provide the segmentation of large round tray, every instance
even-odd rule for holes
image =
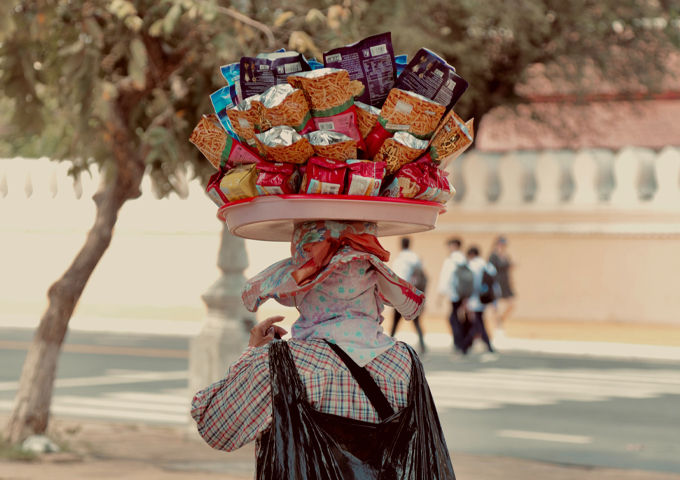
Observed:
[[[316,220],[361,221],[377,223],[379,237],[417,233],[434,229],[438,215],[446,211],[446,207],[437,203],[414,200],[382,197],[323,195],[276,195],[255,197],[230,203],[220,208],[217,217],[227,223],[230,233],[243,238],[270,241],[291,241],[295,224]]]

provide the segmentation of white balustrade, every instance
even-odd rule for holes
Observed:
[[[587,150],[583,150],[578,152],[574,160],[573,167],[573,172],[576,182],[574,194],[571,201],[573,205],[580,207],[585,206],[591,206],[597,204],[598,200],[596,185],[597,166],[591,152]]]
[[[619,151],[615,160],[614,165],[616,184],[616,188],[612,194],[611,201],[611,205],[618,208],[634,208],[640,204],[636,183],[637,179],[638,165],[638,158],[634,148],[630,147],[626,147]]]
[[[663,149],[658,156],[655,164],[656,176],[658,180],[658,188],[651,203],[652,207],[667,209],[680,209],[680,149],[669,146]]]
[[[560,192],[559,188],[562,168],[559,163],[559,160],[552,151],[543,151],[538,157],[536,163],[535,171],[537,186],[536,194],[532,204],[538,207],[552,207],[557,206],[560,202]]]
[[[466,187],[465,195],[459,205],[462,207],[473,208],[481,208],[488,204],[486,196],[486,185],[489,169],[488,162],[483,161],[483,156],[473,151],[462,156],[460,172],[463,176]]]

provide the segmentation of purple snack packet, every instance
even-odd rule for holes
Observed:
[[[263,93],[271,87],[277,85],[287,83],[287,77],[291,74],[312,70],[303,55],[297,52],[289,51],[291,52],[276,52],[268,54],[261,54],[256,57],[242,57],[240,61],[240,85],[243,98],[248,98],[251,96]]]
[[[457,74],[454,67],[450,66],[446,61],[429,50],[421,48],[412,59],[398,78],[394,87],[399,89],[417,93],[446,107],[446,112],[450,111],[469,86],[468,82]]]
[[[324,67],[348,70],[351,80],[359,80],[364,84],[365,90],[355,99],[365,104],[380,108],[394,85],[396,78],[396,66],[394,53],[391,40],[391,33],[389,32],[368,37],[353,44],[331,50],[323,54]]]

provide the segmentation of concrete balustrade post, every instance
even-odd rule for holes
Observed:
[[[616,181],[614,173],[614,151],[603,149],[593,149],[589,151],[596,164],[597,171],[596,176],[596,190],[599,201],[604,202],[608,202],[610,199],[613,192],[616,188]]]
[[[591,151],[589,150],[582,150],[575,156],[573,167],[573,172],[576,184],[574,196],[572,200],[573,204],[579,206],[592,206],[598,203],[598,199],[596,185],[597,167]]]
[[[520,151],[515,153],[515,157],[520,161],[522,172],[520,186],[522,200],[527,203],[532,202],[535,198],[538,186],[537,185],[536,174],[535,170],[537,161],[541,153],[534,151]]]
[[[625,209],[630,208],[634,208],[640,205],[636,184],[638,165],[638,158],[634,148],[630,147],[625,147],[619,151],[615,158],[614,165],[616,188],[613,192],[611,198],[611,204],[616,207]]]
[[[519,157],[520,152],[505,154],[500,160],[498,168],[498,174],[500,178],[500,184],[501,188],[499,204],[503,208],[514,208],[520,206],[523,202],[522,182],[524,173],[522,164]]]
[[[661,151],[655,160],[656,174],[658,181],[658,188],[651,203],[654,207],[666,209],[676,209],[680,208],[680,149],[668,146]]]
[[[466,193],[458,205],[467,208],[482,208],[487,204],[486,189],[488,170],[489,172],[488,163],[484,161],[483,156],[473,151],[473,152],[461,155],[461,174],[466,186]]]
[[[223,275],[202,295],[207,310],[200,333],[190,341],[189,364],[189,392],[192,397],[197,392],[224,377],[230,365],[237,359],[247,345],[249,333],[255,321],[255,316],[244,308],[241,295],[245,280],[243,273],[248,266],[248,262],[244,240],[230,234],[225,224],[223,229],[217,264]],[[195,424],[191,419],[189,426],[190,432],[196,432]]]
[[[559,160],[553,151],[545,151],[539,155],[536,161],[535,171],[537,186],[536,195],[533,204],[538,207],[553,207],[558,205],[560,201],[560,192],[559,185],[561,176],[561,168]]]
[[[501,154],[485,154],[482,158],[487,167],[485,182],[485,187],[484,189],[487,202],[492,203],[496,203],[503,193],[503,186],[500,179],[498,169],[501,158]]]
[[[652,200],[657,189],[658,185],[655,167],[655,160],[657,156],[653,150],[645,148],[635,148],[634,150],[638,160],[638,170],[636,182],[638,197],[641,201],[648,201]]]

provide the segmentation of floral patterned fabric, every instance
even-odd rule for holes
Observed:
[[[300,287],[291,276],[292,272],[309,260],[309,253],[303,249],[305,244],[321,241],[328,237],[337,238],[344,232],[375,235],[377,229],[374,223],[319,221],[301,224],[296,227],[291,246],[292,257],[271,266],[247,282],[243,294],[243,300],[247,310],[256,311],[263,302],[271,297],[286,306],[295,306],[301,315],[293,326],[292,335],[293,339],[323,339],[339,344],[361,367],[392,346],[395,340],[384,334],[381,326],[384,303],[392,305],[407,319],[413,319],[421,313],[424,303],[424,294],[399,277],[374,255],[345,246],[341,247],[326,268],[310,283]]]

